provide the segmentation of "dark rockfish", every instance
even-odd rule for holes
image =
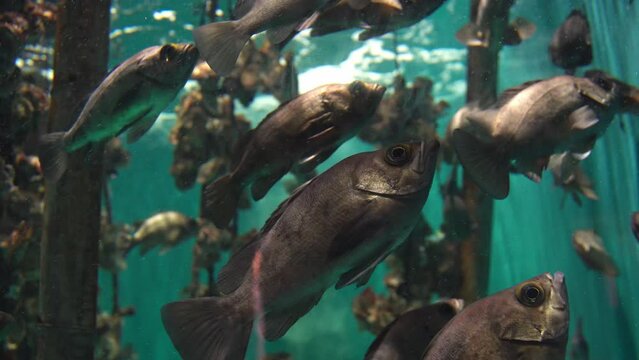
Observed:
[[[568,336],[569,318],[569,308],[567,290],[562,273],[549,274],[545,273],[511,288],[473,303],[451,320],[430,344],[423,358],[425,360],[502,360],[522,359],[564,360]]]
[[[128,130],[128,142],[134,142],[150,129],[161,112],[176,96],[189,78],[198,58],[198,50],[191,44],[170,44],[162,46],[156,46],[145,49],[127,60],[112,71],[92,94],[71,129],[65,132],[47,134],[43,137],[40,152],[40,157],[44,166],[44,174],[48,181],[55,182],[62,176],[66,169],[67,154],[93,143],[101,143]]]
[[[310,26],[318,15],[318,11],[333,0],[238,0],[233,14],[240,20],[212,23],[195,29],[193,33],[197,45],[203,57],[216,73],[223,76],[231,72],[240,53],[246,43],[252,35],[265,31],[269,40],[274,44],[279,44],[290,39],[291,35]],[[370,0],[347,0],[355,9],[366,5]]]
[[[341,2],[321,13],[312,27],[311,36],[319,36],[354,28],[365,28],[363,32],[359,34],[358,39],[362,41],[414,25],[429,16],[442,6],[446,0],[401,0],[401,9],[385,2],[372,0],[369,5],[360,10],[356,10],[349,6],[345,2]]]
[[[589,25],[587,18],[581,11],[574,9],[554,34],[551,43],[549,47],[549,51],[553,64],[566,70],[566,74],[574,74],[576,67],[589,65],[592,61],[593,56],[592,51],[592,43]]]
[[[299,170],[303,173],[309,172],[326,159],[344,142],[357,134],[360,130],[372,117],[385,91],[384,86],[356,81],[350,84],[338,84],[322,86],[304,94],[282,105],[266,117],[257,128],[249,132],[238,148],[237,161],[228,175],[207,186],[203,199],[203,217],[211,218],[218,227],[225,227],[235,215],[239,198],[244,188],[250,185],[253,198],[257,200],[262,199],[273,185],[295,166]]]
[[[226,296],[180,301],[166,305],[162,311],[163,323],[173,343],[185,360],[227,359],[238,360],[243,359],[255,316],[264,322],[264,336],[269,341],[281,338],[293,324],[316,305],[327,288],[334,284],[337,289],[353,284],[365,285],[377,265],[407,238],[420,217],[421,210],[427,199],[436,165],[439,143],[434,141],[428,144],[395,145],[385,150],[358,154],[347,158],[301,187],[272,214],[257,240],[248,244],[233,256],[219,274],[218,288]]]
[[[578,230],[573,233],[572,240],[573,246],[575,250],[587,267],[605,275],[611,277],[615,277],[619,275],[619,270],[615,262],[605,248],[602,239],[592,230]]]
[[[529,38],[536,32],[536,26],[527,20],[522,18],[517,18],[509,25],[505,29],[504,34],[495,34],[491,32],[490,24],[496,19],[500,19],[505,22],[508,17],[510,8],[514,5],[515,0],[479,0],[479,5],[477,10],[476,21],[468,24],[461,29],[456,33],[456,37],[461,43],[471,47],[489,47],[491,43],[502,43],[506,45],[517,45]]]
[[[366,353],[364,360],[403,360],[420,359],[429,343],[442,328],[457,314],[463,309],[463,300],[451,299],[406,312],[382,330]]]
[[[597,138],[603,134],[612,120],[615,113],[623,110],[619,104],[626,98],[621,96],[613,85],[608,89],[589,79],[567,76],[560,76],[546,80],[530,82],[504,92],[492,108],[485,110],[468,110],[463,113],[464,119],[453,132],[453,144],[461,162],[477,184],[486,192],[497,199],[504,199],[509,194],[509,172],[513,160],[515,170],[526,175],[534,181],[539,181],[541,173],[548,163],[550,155],[566,152],[581,160],[589,155]]]

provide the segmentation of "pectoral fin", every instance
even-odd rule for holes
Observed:
[[[588,106],[583,106],[572,112],[569,116],[569,121],[573,130],[583,131],[595,126],[599,123],[600,120],[594,110],[593,110]]]
[[[340,278],[335,286],[336,289],[340,289],[344,287],[348,286],[352,284],[357,284],[357,288],[358,287],[364,286],[369,280],[375,270],[377,265],[380,263],[387,257],[388,253],[384,252],[383,254],[361,264],[361,265],[354,268],[343,274],[342,274]]]
[[[312,171],[320,164],[330,157],[337,149],[337,147],[333,147],[307,157],[297,164],[296,171],[303,173],[308,173]]]
[[[127,136],[127,141],[129,144],[135,142],[141,138],[146,132],[151,129],[157,119],[157,115],[151,111],[150,107],[149,110],[145,113],[143,117],[133,123],[130,127]]]
[[[252,184],[251,189],[251,193],[254,200],[259,200],[263,198],[277,181],[279,181],[288,171],[290,167],[285,167],[273,170],[268,174],[259,178]]]

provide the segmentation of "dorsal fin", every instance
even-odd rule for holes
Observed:
[[[314,181],[314,179],[311,179],[294,190],[289,197],[289,198],[282,202],[278,207],[271,215],[259,233],[263,234],[268,232],[279,219],[287,208],[289,204],[293,202],[303,191],[308,185]]]
[[[534,81],[529,81],[514,87],[508,89],[502,92],[495,103],[492,107],[499,108],[503,106],[509,102],[513,98],[518,94],[529,87],[543,80],[532,80]]]

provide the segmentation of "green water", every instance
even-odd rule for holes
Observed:
[[[495,203],[489,289],[492,293],[542,272],[565,271],[569,292],[573,330],[578,316],[583,318],[592,359],[638,359],[639,349],[639,245],[630,232],[629,215],[639,208],[637,162],[637,118],[618,117],[583,165],[594,182],[600,201],[586,201],[581,208],[569,200],[561,209],[562,191],[553,186],[551,176],[546,174],[541,184],[536,184],[521,176],[511,176],[511,196]],[[582,7],[588,13],[594,41],[594,68],[601,68],[628,83],[639,84],[637,65],[639,50],[638,3],[629,6],[626,0],[569,1],[565,0],[520,0],[511,12],[535,22],[538,28],[534,37],[519,46],[502,50],[500,69],[500,90],[529,80],[559,75],[563,71],[551,65],[547,52],[549,38],[573,7]],[[180,297],[180,291],[190,282],[192,240],[163,255],[154,250],[142,258],[136,251],[127,259],[128,267],[121,275],[121,305],[136,307],[136,315],[126,319],[123,343],[132,343],[141,359],[179,359],[162,326],[159,314],[161,306]],[[169,115],[138,143],[130,146],[131,162],[112,183],[114,221],[132,223],[159,211],[174,210],[193,216],[198,215],[199,187],[183,193],[176,189],[170,171],[173,149],[167,138],[172,122]],[[399,38],[411,53],[427,52],[433,58],[443,50],[447,55],[429,63],[418,57],[401,63],[402,72],[409,80],[419,75],[431,77],[436,83],[434,97],[449,102],[451,107],[441,119],[440,131],[445,130],[445,123],[464,102],[465,48],[456,42],[453,34],[467,22],[468,0],[451,0],[434,15],[413,28],[400,31]],[[281,341],[266,344],[269,352],[287,351],[297,359],[361,359],[373,337],[370,333],[360,330],[351,311],[351,302],[360,290],[350,287],[337,292],[329,289],[318,305],[292,328]],[[177,22],[155,21],[150,10],[119,16],[113,23],[113,29],[136,25],[153,27],[142,32],[122,37],[123,42],[112,54],[113,65],[145,47],[164,41],[191,41],[190,32],[182,27],[186,23],[198,24],[199,18],[189,1],[146,1],[152,9],[176,10]],[[619,266],[621,275],[614,281],[619,300],[617,307],[611,306],[609,291],[611,285],[602,275],[588,270],[574,252],[570,240],[572,231],[581,228],[595,228]],[[351,32],[313,39],[308,54],[297,59],[301,74],[320,66],[340,64],[362,45],[351,40]],[[267,197],[240,214],[240,232],[261,226],[275,208],[287,195],[279,183],[269,193]],[[319,167],[322,171],[349,155],[373,148],[358,140],[351,140]],[[434,185],[423,213],[436,229],[441,223],[442,199]],[[392,61],[382,61],[368,68],[388,84],[394,70]],[[110,284],[106,276],[101,276],[101,307],[109,307]],[[382,280],[385,269],[379,267],[369,285],[382,292]],[[240,110],[256,123],[269,108]],[[131,0],[118,2],[120,9],[129,9],[142,2]],[[384,37],[384,49],[392,49],[391,37]],[[253,340],[246,358],[255,358]],[[445,169],[435,176],[445,180],[447,174]],[[297,42],[291,45],[299,52],[303,45]],[[616,122],[625,121],[625,132]]]

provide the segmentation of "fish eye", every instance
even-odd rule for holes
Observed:
[[[354,81],[350,86],[350,92],[355,96],[357,96],[362,94],[364,90],[364,83],[360,81]]]
[[[161,48],[160,53],[160,59],[165,62],[169,62],[172,61],[175,56],[177,52],[174,46],[172,45],[165,45]]]
[[[410,161],[411,157],[411,150],[409,146],[405,145],[395,145],[387,150],[385,159],[388,164],[395,166],[400,166],[404,165]]]
[[[517,297],[520,303],[526,306],[531,307],[536,307],[541,306],[545,298],[545,294],[542,288],[535,284],[526,284],[521,287],[517,293]]]

